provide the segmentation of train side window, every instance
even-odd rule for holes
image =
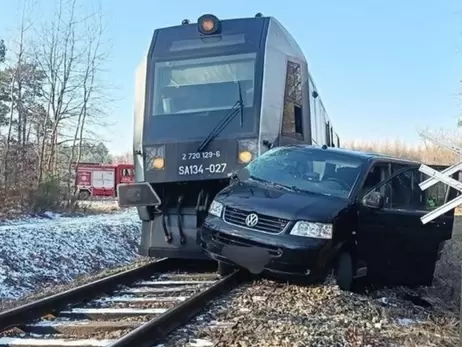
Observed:
[[[334,137],[333,128],[331,124],[330,127],[330,142],[332,147],[335,147]]]
[[[325,125],[325,129],[326,139],[325,143],[327,146],[331,146],[330,131],[330,123],[328,120]]]
[[[318,124],[319,144],[324,144],[326,140],[326,132],[324,126],[325,128],[326,116],[325,118],[326,113],[323,106],[322,101],[321,101],[318,96],[316,103],[317,111],[316,110],[316,115],[318,119]]]
[[[311,77],[309,77],[309,100],[310,118],[311,124],[312,140],[317,143],[320,143],[318,133],[317,122],[316,107],[315,109],[316,100],[314,92],[315,90],[314,84],[312,81]]]
[[[282,134],[287,136],[303,138],[303,123],[302,116],[303,112],[302,107],[303,103],[302,99],[303,95],[302,88],[303,84],[302,83],[301,69],[300,64],[288,61],[287,65],[286,76],[285,94],[284,101],[283,115]]]

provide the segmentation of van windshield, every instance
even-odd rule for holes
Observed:
[[[242,91],[243,107],[249,107],[253,106],[254,96],[255,60],[256,54],[243,54],[161,62],[157,62],[155,68],[154,109],[153,116],[212,111],[230,109],[239,98],[239,83]]]
[[[279,147],[266,152],[248,165],[247,168],[250,174],[250,178],[254,180],[287,188],[287,189],[338,197],[345,198],[349,198],[356,181],[362,170],[363,162],[359,159],[336,152],[314,148],[292,147]]]

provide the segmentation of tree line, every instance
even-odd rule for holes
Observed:
[[[104,28],[101,6],[87,10],[80,8],[77,0],[56,0],[52,19],[40,22],[39,16],[34,16],[34,8],[28,1],[24,0],[17,32],[8,40],[4,37],[0,39],[0,213],[11,210],[24,210],[52,208],[64,200],[71,202],[74,191],[74,164],[83,161],[110,162],[111,158],[105,143],[99,142],[98,129],[104,125],[107,101],[106,86],[102,81],[101,74],[108,57],[104,44]]]

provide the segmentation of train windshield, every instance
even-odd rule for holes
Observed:
[[[230,109],[235,104],[239,97],[239,83],[242,91],[243,107],[252,107],[254,100],[255,54],[239,54],[226,56],[161,62],[157,62],[155,68],[155,79],[153,116],[203,112]]]

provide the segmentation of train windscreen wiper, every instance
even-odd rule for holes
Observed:
[[[240,126],[243,127],[243,107],[244,109],[243,103],[241,85],[239,81],[237,81],[238,87],[239,100],[235,103],[229,111],[220,121],[201,143],[198,148],[198,152],[203,151],[210,142],[232,121],[240,110]]]

